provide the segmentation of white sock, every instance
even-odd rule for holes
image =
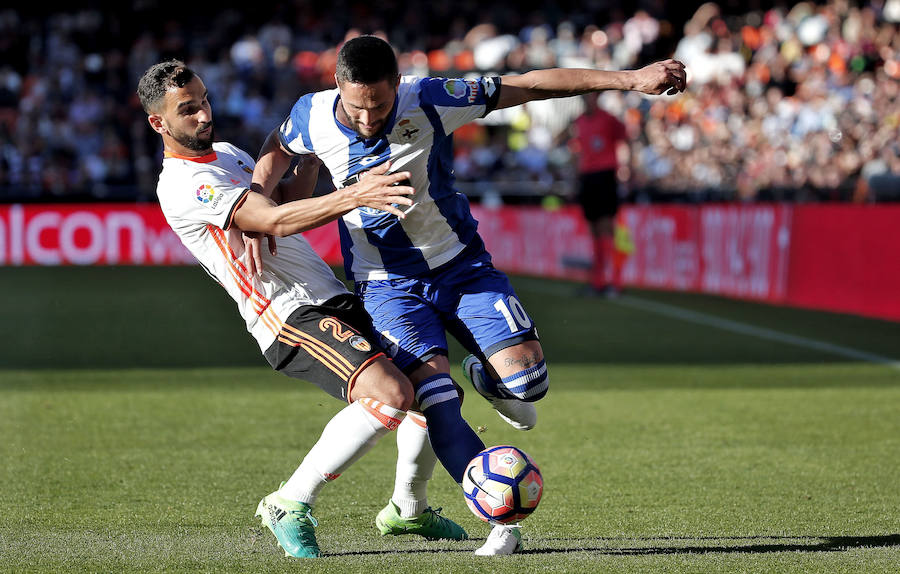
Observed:
[[[338,412],[326,425],[319,439],[307,454],[299,467],[279,491],[280,495],[288,499],[306,503],[312,506],[323,486],[339,477],[349,466],[372,448],[382,436],[397,428],[405,416],[405,412],[371,399],[364,398],[356,401]]]
[[[424,416],[418,413],[409,412],[397,431],[398,455],[396,469],[395,485],[391,500],[398,508],[401,517],[408,518],[419,516],[428,507],[427,494],[427,485],[432,476],[437,459],[429,441],[427,426]]]

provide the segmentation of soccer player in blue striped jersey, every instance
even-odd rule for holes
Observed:
[[[467,377],[506,421],[522,430],[533,428],[537,418],[533,403],[547,394],[549,379],[535,325],[519,301],[506,276],[493,267],[465,197],[454,189],[452,134],[458,127],[494,111],[541,99],[569,96],[610,89],[635,90],[650,94],[682,92],[686,82],[684,65],[671,59],[636,70],[615,72],[578,69],[535,70],[522,75],[468,79],[400,77],[392,46],[373,36],[362,36],[346,42],[339,52],[336,74],[337,88],[301,96],[282,125],[271,133],[263,147],[253,175],[254,188],[267,195],[289,167],[293,155],[314,154],[326,165],[338,189],[358,182],[373,167],[390,161],[389,171],[408,171],[415,194],[411,206],[397,206],[402,215],[366,208],[351,210],[338,221],[345,267],[396,364],[414,384],[418,406],[426,417],[433,449],[452,477],[460,483],[467,462],[485,446],[460,415],[461,389],[450,379],[446,332],[451,334],[472,353],[463,363]],[[518,529],[496,525],[479,554],[509,554],[522,548]]]

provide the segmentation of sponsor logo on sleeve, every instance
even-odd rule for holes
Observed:
[[[480,90],[480,82],[477,80],[468,80],[464,82],[468,87],[468,103],[473,104],[478,97]]]
[[[466,84],[464,81],[456,79],[449,79],[444,82],[444,89],[448,95],[456,99],[460,99],[466,96]]]

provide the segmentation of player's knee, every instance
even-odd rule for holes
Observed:
[[[406,411],[410,409],[413,404],[414,398],[414,393],[411,384],[407,381],[403,382],[395,380],[394,384],[389,385],[387,389],[383,392],[383,402],[401,411]]]
[[[540,362],[509,376],[502,378],[502,383],[506,391],[510,394],[521,400],[528,402],[533,402],[539,400],[546,395],[549,387],[549,379],[545,361],[541,360]]]
[[[407,411],[412,407],[415,400],[415,393],[413,385],[410,381],[404,374],[394,367],[385,373],[386,380],[384,386],[385,398],[384,402],[402,411]],[[390,363],[388,364],[393,367]]]
[[[395,409],[406,412],[412,405],[415,398],[415,393],[412,384],[406,376],[389,361],[385,359],[374,362],[364,369],[359,375],[351,391],[351,400],[362,398],[371,398],[386,404]]]

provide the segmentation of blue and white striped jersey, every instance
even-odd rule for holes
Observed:
[[[466,197],[454,189],[452,131],[494,109],[499,95],[499,78],[458,79],[402,77],[394,106],[381,135],[367,139],[340,123],[335,114],[339,92],[335,89],[304,95],[296,103],[279,130],[282,145],[296,154],[316,154],[330,171],[337,188],[355,183],[360,173],[388,160],[392,162],[391,171],[409,171],[412,175],[411,184],[416,191],[413,205],[405,208],[406,218],[402,220],[392,214],[369,208],[358,208],[344,215],[339,224],[345,268],[348,276],[358,281],[419,276],[449,261],[469,245],[481,245]]]

